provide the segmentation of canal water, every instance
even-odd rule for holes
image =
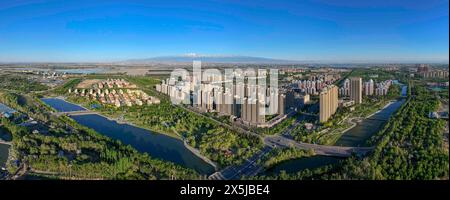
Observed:
[[[4,144],[0,144],[0,168],[3,167],[5,167],[6,162],[8,157],[9,151],[9,147],[11,146]]]
[[[94,114],[87,115],[70,116],[80,124],[95,130],[101,134],[120,141],[126,145],[130,145],[140,152],[147,153],[152,157],[171,162],[193,169],[202,174],[211,174],[215,171],[214,167],[206,162],[186,148],[181,140],[162,134],[157,133],[130,125],[126,124],[120,124],[115,121],[110,120],[102,116]],[[49,105],[59,111],[78,111],[81,107],[60,99],[51,98],[43,99],[42,100]]]
[[[366,119],[362,120],[362,122],[357,123],[357,125],[343,134],[334,145],[338,146],[365,146],[366,141],[372,136],[384,127],[385,124],[393,113],[399,109],[405,100],[403,99],[394,102],[389,105],[385,108],[377,113]]]
[[[405,101],[405,99],[401,99],[392,103],[386,107],[370,117],[359,122],[356,126],[344,133],[341,138],[334,144],[340,146],[365,146],[367,140],[372,136],[382,129],[392,114],[394,114],[401,106]],[[306,169],[312,169],[327,165],[336,163],[344,158],[329,157],[327,156],[311,156],[313,157],[300,158],[286,161],[272,167],[264,172],[264,174],[269,175],[279,174],[281,171],[285,171],[288,173],[294,173]],[[406,98],[407,94],[407,86],[401,84],[401,96]]]
[[[405,101],[405,98],[396,101],[392,103],[370,117],[360,122],[353,128],[344,133],[341,137],[334,145],[341,146],[365,146],[366,141],[377,132],[382,129],[391,116],[393,114],[402,106]],[[407,97],[407,86],[403,84],[400,84],[401,88],[400,95],[403,97]]]
[[[55,98],[42,98],[41,100],[46,104],[52,107],[58,111],[59,112],[66,112],[77,111],[81,111],[85,110],[84,108],[78,105],[72,104],[61,99]]]
[[[108,69],[101,67],[98,67],[94,68],[86,68],[68,69],[57,69],[54,71],[62,73],[77,74],[98,74],[106,71]]]

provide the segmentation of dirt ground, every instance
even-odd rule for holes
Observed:
[[[87,89],[92,88],[92,85],[98,83],[102,81],[103,80],[97,79],[89,79],[85,80],[78,84],[77,88],[82,88]]]
[[[128,75],[134,76],[145,75],[149,72],[149,68],[143,67],[141,68],[117,68],[110,71],[110,73],[126,73]]]

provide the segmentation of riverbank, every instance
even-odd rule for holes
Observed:
[[[333,144],[337,146],[359,146],[364,144],[369,138],[375,134],[385,126],[387,121],[392,115],[394,113],[404,104],[405,100],[399,100],[395,101],[390,101],[379,110],[363,118],[363,121],[358,123],[354,122],[355,118],[346,119],[352,122],[352,127],[346,129],[342,133],[338,140]],[[265,172],[261,173],[261,175],[269,175],[278,174],[283,171],[287,173],[294,173],[301,170],[318,168],[324,166],[336,163],[344,159],[335,157],[323,156],[313,156],[309,157],[288,160],[273,166]]]
[[[191,163],[189,166],[197,168],[202,168],[202,171],[206,170],[205,166],[197,161],[192,156],[196,157],[215,170],[211,174],[220,169],[218,165],[207,157],[202,155],[200,151],[191,146],[178,135],[172,134],[164,134],[158,131],[155,131],[146,127],[139,126],[127,121],[120,120],[114,116],[110,116],[105,113],[97,112],[95,114],[81,115],[75,115],[70,117],[82,125],[83,125],[93,129],[102,134],[113,138],[132,145],[139,150],[146,152],[153,156],[155,151],[163,151],[156,154],[158,158],[164,157],[170,157],[169,162],[173,162],[177,160],[175,163],[182,164]],[[156,137],[152,135],[158,135],[173,139],[174,140],[179,142],[184,149],[191,153],[191,158],[188,154],[184,153],[177,143],[172,142],[162,137]],[[67,104],[78,105],[78,104],[67,100],[64,98],[60,97],[57,99]],[[88,118],[89,120],[81,122],[79,120]],[[88,111],[91,111],[82,105],[79,105]],[[143,137],[142,133],[149,136],[147,137]],[[166,147],[162,149],[157,146]],[[157,143],[155,143],[160,140],[164,140]],[[87,121],[94,121],[96,123],[90,122]],[[100,124],[105,125],[103,128]],[[126,133],[126,135],[120,134],[121,133]],[[103,121],[99,119],[103,117]],[[163,161],[167,159],[162,158]]]
[[[386,103],[384,107],[373,113],[363,118],[365,119],[369,118],[383,110],[392,104],[400,100],[393,101],[395,100],[393,100],[389,101],[387,104]]]
[[[56,97],[54,97],[61,100],[67,103],[72,104],[79,106],[88,111],[92,111],[96,113],[95,114],[105,118],[111,121],[113,121],[119,124],[121,124],[133,126],[148,130],[149,131],[156,133],[161,134],[172,137],[176,139],[183,140],[183,139],[180,135],[168,132],[161,130],[151,129],[153,128],[143,125],[144,124],[139,125],[135,123],[128,121],[120,120],[118,116],[112,115],[110,115],[103,111],[93,110],[86,108],[86,106],[78,103],[77,102],[73,102],[64,97],[60,96]]]
[[[120,120],[117,118],[112,117],[114,116],[109,116],[103,113],[100,112],[95,115],[98,115],[107,119],[111,121],[113,121],[119,124],[127,125],[135,127],[144,129],[152,132],[153,133],[164,135],[177,139],[183,142],[184,146],[194,154],[206,162],[214,167],[217,172],[219,169],[217,164],[205,156],[202,155],[199,150],[189,145],[180,135],[162,131],[160,130],[155,130],[145,126],[141,126],[137,125],[134,123],[126,121]]]
[[[342,133],[341,137],[337,141],[336,139],[335,145],[340,146],[363,146],[367,145],[366,141],[384,127],[386,123],[392,115],[394,113],[401,107],[405,101],[403,100],[398,100],[396,101],[391,101],[384,105],[382,109],[378,110],[378,111],[364,117],[365,118],[359,118],[362,120],[355,123],[353,119],[354,126]]]
[[[12,144],[9,142],[7,142],[0,140],[0,169],[1,171],[6,170],[6,166],[11,157],[11,152]]]
[[[214,162],[205,156],[201,154],[199,150],[191,146],[184,140],[183,141],[184,146],[198,157],[201,158],[201,159],[214,167],[215,171],[216,172],[220,170],[218,164]]]
[[[355,116],[350,113],[338,124],[340,124],[344,123],[341,127],[335,128],[331,130],[327,129],[321,131],[318,135],[319,135],[319,139],[323,138],[327,139],[328,143],[325,144],[330,145],[337,145],[337,143],[341,138],[343,136],[349,131],[356,127],[356,126],[364,120],[366,120],[377,114],[387,108],[392,104],[398,101],[390,100],[392,101],[380,102],[385,104],[379,109],[365,116]]]
[[[345,134],[348,131],[357,126],[358,123],[356,122],[354,122],[354,120],[358,120],[367,119],[373,116],[389,106],[395,102],[397,101],[389,101],[384,107],[377,111],[361,119],[362,118],[350,118],[348,119],[348,123],[352,124],[351,125],[351,126],[342,131],[341,134]]]

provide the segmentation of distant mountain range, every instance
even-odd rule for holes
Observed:
[[[273,64],[295,63],[299,63],[299,61],[294,61],[277,59],[265,58],[261,57],[241,56],[213,56],[189,54],[190,55],[172,56],[165,56],[157,57],[142,59],[132,59],[120,62],[122,64],[139,64],[162,63],[188,63],[196,60],[208,63],[235,63],[252,64],[256,63]]]

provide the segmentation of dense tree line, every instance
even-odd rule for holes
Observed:
[[[29,113],[33,115],[33,118],[44,121],[47,121],[50,117],[48,113],[46,112],[49,107],[45,105],[40,103],[40,100],[35,99],[29,96],[21,95],[17,93],[12,92],[0,91],[0,102],[6,104],[12,108],[24,114],[29,114]]]
[[[437,97],[427,90],[422,85],[418,84],[412,87],[411,95],[407,101],[394,116],[390,119],[385,127],[368,142],[376,146],[375,150],[367,157],[360,159],[356,157],[352,157],[343,161],[338,164],[323,167],[311,170],[303,170],[297,173],[289,174],[284,173],[277,176],[261,176],[256,179],[380,179],[411,180],[436,179],[443,178],[448,179],[449,171],[449,157],[448,152],[443,149],[443,132],[444,121],[435,119],[428,118],[428,113],[437,109],[438,103]]]
[[[19,159],[22,163],[26,163],[33,170],[44,174],[48,173],[60,178],[107,179],[198,179],[204,178],[192,169],[188,169],[175,164],[157,159],[153,159],[150,155],[140,153],[131,147],[124,145],[118,141],[109,138],[98,133],[93,130],[80,125],[70,118],[65,116],[58,117],[50,115],[40,121],[48,129],[38,132],[32,132],[32,129],[20,126],[5,118],[2,118],[1,124],[13,137],[13,147],[20,155]],[[34,118],[40,114],[33,111],[39,110],[48,114],[47,108],[43,105],[39,108],[35,107],[40,103],[31,103],[24,106],[18,104],[13,106],[22,112],[23,111]],[[26,98],[31,97],[22,97],[22,95],[2,93],[1,98],[8,96],[13,99],[13,97]],[[32,98],[27,101],[34,100]]]
[[[66,83],[59,87],[52,91],[58,95],[62,95],[67,94],[69,89],[74,88],[83,80],[80,78],[74,78],[76,79],[71,79],[66,82]]]
[[[273,150],[269,153],[263,158],[264,162],[263,166],[267,169],[272,167],[278,164],[289,160],[296,159],[304,157],[309,157],[315,155],[314,150],[305,150],[294,148],[288,148],[284,149],[278,148]]]
[[[3,89],[12,90],[27,93],[34,91],[40,91],[48,89],[48,86],[39,83],[33,80],[28,79],[22,76],[17,75],[13,74],[0,74],[0,88]]]
[[[262,144],[259,138],[253,136],[249,136],[237,133],[216,123],[210,119],[200,116],[176,106],[172,105],[167,101],[162,101],[161,104],[146,106],[137,106],[117,108],[110,106],[104,106],[97,109],[109,116],[117,116],[122,114],[126,121],[130,122],[136,125],[144,127],[157,132],[166,133],[186,140],[188,144],[200,150],[202,154],[215,161],[222,166],[226,166],[240,163],[243,159],[247,158],[257,151]]]
[[[90,107],[93,104],[102,105],[95,109],[108,116],[116,118],[122,118],[126,121],[141,127],[149,129],[153,131],[163,133],[186,140],[189,145],[200,150],[201,154],[204,155],[217,163],[221,166],[226,166],[240,163],[247,158],[254,154],[262,145],[262,141],[258,137],[240,134],[221,125],[206,117],[195,114],[177,106],[171,104],[167,98],[161,97],[161,104],[153,105],[148,105],[117,108],[111,105],[103,105],[96,101],[92,101],[82,97],[70,96],[67,100]],[[153,89],[153,85],[160,82],[150,77],[140,77],[120,76],[123,78],[139,86],[139,88],[149,94],[160,95]]]

